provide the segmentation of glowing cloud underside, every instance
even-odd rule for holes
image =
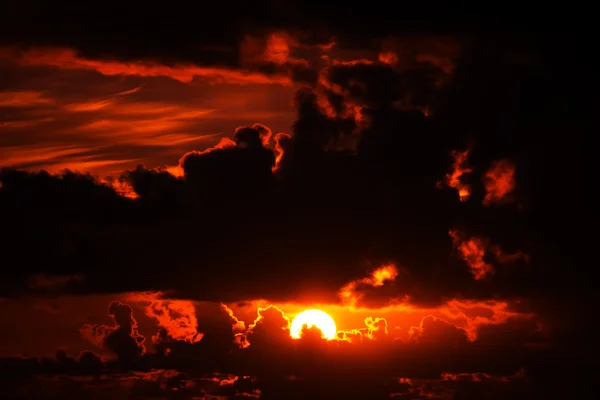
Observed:
[[[337,332],[334,320],[326,313],[320,310],[312,309],[301,312],[297,315],[292,322],[290,332],[291,337],[296,339],[300,338],[303,327],[305,324],[308,328],[312,327],[316,327],[320,329],[324,338],[330,340],[335,338]]]

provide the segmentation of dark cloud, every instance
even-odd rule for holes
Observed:
[[[109,305],[108,314],[114,321],[114,326],[99,324],[94,325],[86,324],[80,330],[81,335],[94,344],[102,348],[104,346],[118,357],[119,362],[126,364],[132,363],[137,360],[145,353],[146,349],[144,343],[146,339],[138,333],[137,327],[137,323],[132,314],[132,310],[130,306],[119,302],[113,302]]]
[[[445,398],[477,398],[483,393],[496,393],[499,397],[525,395],[529,398],[554,398],[582,393],[591,374],[586,363],[593,361],[593,355],[570,354],[558,359],[554,339],[540,336],[536,328],[523,319],[517,319],[482,329],[477,339],[469,340],[466,331],[446,321],[428,316],[411,329],[408,340],[394,339],[389,335],[386,319],[367,318],[363,329],[341,335],[336,340],[326,341],[317,328],[305,328],[300,339],[292,339],[289,334],[289,319],[276,307],[259,308],[256,321],[247,327],[240,327],[229,308],[216,304],[212,310],[205,309],[196,331],[203,334],[201,341],[192,342],[170,337],[162,327],[154,338],[158,352],[125,359],[117,346],[110,349],[117,358],[102,360],[87,350],[73,358],[63,350],[57,351],[54,357],[0,359],[2,393],[10,398],[54,398],[56,389],[65,398],[98,391],[120,393],[127,386],[132,397],[157,396],[188,399],[197,396],[224,396],[234,398],[252,395],[258,398],[330,398],[383,399],[395,394],[401,398],[417,399],[430,393]],[[111,302],[109,313],[124,326],[134,321],[129,305]],[[122,330],[122,339],[136,340],[137,332]],[[244,342],[235,339],[235,330],[245,336]]]
[[[547,19],[534,18],[538,10],[534,7],[521,7],[518,14],[510,7],[492,12],[482,6],[471,5],[466,11],[438,2],[426,5],[418,3],[403,4],[402,13],[391,9],[385,4],[370,5],[333,2],[326,5],[316,2],[282,2],[278,0],[263,0],[250,5],[238,2],[231,4],[212,4],[211,10],[206,10],[207,18],[181,12],[185,4],[176,2],[164,7],[150,7],[144,3],[136,1],[124,5],[113,1],[106,2],[100,7],[51,5],[34,1],[7,1],[3,6],[4,21],[1,36],[4,40],[67,45],[78,47],[88,54],[115,54],[121,57],[161,56],[165,58],[184,57],[202,63],[210,62],[235,63],[238,55],[234,48],[245,33],[284,29],[308,31],[306,41],[325,43],[334,35],[345,45],[360,43],[364,46],[375,38],[379,39],[392,34],[497,32],[522,28],[531,30],[533,26],[557,30],[565,28],[553,24],[551,16],[560,16],[562,21],[569,21],[574,14],[562,8],[546,7]],[[416,18],[417,15],[427,15],[427,18]],[[122,39],[115,42],[114,35]],[[111,24],[102,24],[103,19]],[[76,30],[80,35],[71,35]]]
[[[553,178],[542,172],[561,159],[561,174],[582,168],[576,136],[560,148],[537,145],[539,131],[554,125],[566,126],[584,110],[563,107],[572,94],[561,80],[551,86],[555,96],[548,96],[543,79],[567,79],[570,65],[556,61],[544,47],[511,47],[511,37],[490,51],[489,46],[472,42],[457,61],[453,79],[438,88],[434,79],[417,80],[412,69],[375,62],[340,63],[329,66],[315,87],[299,89],[296,100],[298,115],[291,138],[274,134],[261,123],[236,129],[232,139],[224,139],[212,149],[185,154],[180,161],[182,176],[177,177],[164,170],[140,167],[121,176],[122,185],[131,185],[137,199],[126,199],[86,176],[70,173],[58,176],[2,169],[0,199],[4,209],[14,210],[6,217],[3,255],[20,266],[11,270],[11,283],[2,286],[4,293],[17,292],[36,275],[82,276],[63,285],[74,292],[141,290],[163,290],[187,297],[215,300],[239,300],[262,297],[292,299],[310,288],[330,299],[347,283],[390,261],[399,268],[403,278],[396,281],[396,297],[408,296],[416,303],[438,303],[457,294],[478,298],[494,295],[522,297],[540,293],[531,289],[538,278],[557,290],[578,276],[561,270],[557,262],[571,256],[567,251],[556,259],[559,246],[550,249],[548,243],[574,243],[565,233],[577,228],[562,215],[579,212],[574,193],[564,199]],[[474,191],[467,202],[460,203],[452,189],[435,187],[452,166],[451,151],[468,147],[471,173],[466,176]],[[494,271],[494,278],[473,284],[472,255],[466,258],[450,231],[486,245],[481,260]],[[510,202],[484,206],[486,193],[491,193],[490,172],[498,165],[510,165]],[[432,67],[447,75],[442,69],[426,65],[418,73],[428,74]],[[433,115],[426,117],[423,107],[431,102]],[[554,229],[548,225],[557,219],[566,224]],[[519,100],[511,100],[520,81]],[[503,266],[516,260],[526,267]]]

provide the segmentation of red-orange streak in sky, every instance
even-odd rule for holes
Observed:
[[[215,83],[244,84],[278,84],[287,85],[292,84],[287,76],[269,76],[254,72],[214,67],[203,67],[190,64],[182,64],[174,66],[164,65],[154,61],[144,61],[127,62],[112,60],[96,60],[80,57],[74,50],[66,48],[35,48],[27,51],[17,52],[7,49],[0,49],[0,57],[9,58],[24,66],[41,66],[56,67],[62,69],[78,69],[93,70],[107,76],[124,75],[145,76],[150,77],[165,76],[183,82],[190,82],[196,77],[206,78]]]
[[[54,101],[52,99],[45,97],[44,93],[37,91],[5,91],[0,93],[0,107],[21,107],[34,106],[44,104],[50,104]]]

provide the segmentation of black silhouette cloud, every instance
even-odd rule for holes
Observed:
[[[435,79],[417,79],[415,74],[445,74],[425,62],[420,72],[375,61],[330,65],[314,87],[300,88],[296,99],[298,114],[291,137],[275,135],[262,124],[238,128],[231,137],[208,151],[186,153],[180,160],[183,177],[140,167],[120,177],[133,187],[138,199],[127,199],[87,176],[69,172],[62,175],[2,169],[0,199],[3,210],[12,210],[3,221],[3,258],[10,261],[9,277],[0,285],[3,295],[31,289],[31,276],[82,277],[65,281],[61,289],[77,293],[163,290],[178,296],[212,300],[241,300],[251,298],[292,299],[311,289],[334,301],[339,287],[388,261],[400,267],[396,297],[409,296],[415,303],[434,304],[458,294],[476,299],[489,296],[528,297],[542,287],[557,293],[580,278],[575,270],[561,267],[580,255],[573,235],[582,211],[582,195],[562,190],[556,182],[568,182],[571,187],[582,183],[582,163],[577,130],[568,141],[550,133],[582,120],[585,109],[566,105],[570,98],[581,102],[569,83],[574,67],[537,47],[531,61],[523,62],[518,56],[529,49],[523,43],[518,48],[511,38],[499,41],[495,52],[478,42],[470,43],[456,60],[451,81],[436,86]],[[465,176],[474,190],[468,201],[460,203],[454,190],[436,185],[452,167],[451,151],[473,147],[468,158],[473,172]],[[485,174],[503,159],[515,168],[510,204],[483,206],[490,181]],[[448,233],[452,230],[460,231],[462,240],[481,237],[484,247],[481,262],[491,264],[492,276],[474,284],[472,271],[458,244]],[[509,102],[518,85],[520,101]],[[359,110],[359,114],[348,112],[348,106]],[[540,134],[544,135],[544,146],[539,145]],[[517,49],[507,55],[503,48]]]
[[[153,338],[157,351],[142,353],[131,350],[144,341],[134,327],[135,320],[128,305],[111,302],[109,312],[115,321],[104,341],[114,357],[101,359],[87,350],[73,358],[61,349],[52,357],[0,359],[3,394],[25,398],[53,398],[58,395],[67,398],[98,391],[104,395],[159,396],[182,398],[221,396],[228,398],[325,398],[333,396],[337,398],[383,399],[392,396],[409,399],[416,399],[435,394],[444,398],[455,396],[477,398],[482,395],[507,396],[519,398],[555,398],[581,393],[592,372],[581,353],[556,358],[558,341],[535,334],[529,321],[517,319],[506,324],[482,328],[476,340],[469,340],[467,332],[445,321],[428,316],[412,329],[406,340],[389,337],[386,320],[367,318],[361,338],[346,336],[330,341],[323,339],[317,328],[305,328],[299,340],[289,336],[290,321],[276,306],[258,309],[257,319],[245,328],[224,305],[205,312],[206,321],[199,320],[196,329],[204,334],[200,341],[191,342],[170,337],[162,327]]]

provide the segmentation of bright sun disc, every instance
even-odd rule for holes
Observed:
[[[335,338],[337,332],[335,322],[328,314],[323,311],[315,309],[305,310],[297,315],[292,322],[290,330],[290,334],[294,339],[299,339],[302,331],[303,325],[307,325],[309,328],[314,326],[320,329],[324,338],[331,340]]]

